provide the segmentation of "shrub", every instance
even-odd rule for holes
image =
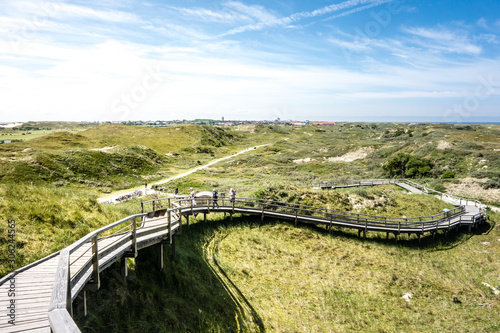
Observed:
[[[421,177],[427,175],[433,167],[433,163],[430,159],[422,158],[415,156],[403,153],[399,153],[399,154],[383,165],[383,169],[387,171],[386,176],[392,178],[401,177],[405,177],[412,178]]]
[[[490,179],[481,185],[485,189],[500,189],[500,178],[495,178],[497,177]]]
[[[456,174],[454,171],[449,170],[445,171],[442,175],[442,178],[448,179],[451,178],[455,178]]]
[[[438,185],[434,186],[434,190],[441,192],[445,192],[446,190],[446,188],[441,184],[436,184]]]

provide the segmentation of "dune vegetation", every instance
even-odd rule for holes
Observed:
[[[330,233],[322,228],[237,216],[232,223],[219,214],[210,215],[208,224],[194,222],[177,239],[176,257],[165,254],[166,265],[163,271],[155,270],[151,253],[144,249],[136,260],[129,260],[130,275],[126,283],[119,275],[117,266],[104,270],[102,289],[89,296],[89,317],[76,317],[83,332],[153,332],[192,331],[345,332],[357,331],[380,332],[421,331],[492,332],[500,330],[500,295],[494,293],[500,287],[500,244],[499,215],[493,211],[500,206],[500,126],[488,125],[340,123],[334,127],[258,125],[224,128],[192,125],[158,128],[109,124],[70,131],[59,131],[25,141],[0,145],[0,221],[16,220],[16,268],[28,264],[68,245],[92,230],[139,211],[141,197],[116,205],[98,204],[98,198],[116,191],[150,184],[244,149],[263,144],[267,145],[162,185],[170,194],[175,186],[186,195],[192,186],[197,191],[216,189],[223,193],[234,187],[239,195],[384,216],[411,216],[436,214],[451,206],[430,195],[412,195],[394,185],[324,191],[312,189],[312,183],[404,175],[437,190],[480,200],[491,208],[487,224],[469,234],[465,228],[446,235],[424,237],[421,243],[415,238],[395,240],[378,233],[369,233],[366,240],[358,238],[355,231],[336,229]],[[0,255],[5,256],[7,243],[7,225],[3,222],[0,226]],[[0,276],[7,274],[9,269],[3,256],[0,262]],[[248,315],[238,318],[242,306],[248,309]]]

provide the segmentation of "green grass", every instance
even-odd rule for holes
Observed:
[[[89,299],[90,317],[79,321],[85,331],[137,332],[204,331],[218,332],[237,331],[239,326],[254,330],[248,319],[257,318],[268,332],[346,332],[357,331],[380,332],[423,331],[490,332],[499,331],[499,297],[481,282],[500,287],[498,214],[491,214],[488,226],[471,234],[462,232],[423,238],[420,246],[416,238],[395,240],[369,231],[367,240],[359,239],[355,231],[336,229],[330,235],[322,228],[288,225],[274,220],[262,225],[248,217],[235,218],[235,224],[214,215],[208,227],[196,222],[177,239],[177,256],[172,260],[168,256],[165,271],[157,272],[152,269],[153,250],[142,251],[136,263],[131,259],[131,277],[124,285],[114,266],[103,273],[103,288]],[[0,221],[16,220],[17,242],[16,267],[25,265],[68,245],[92,230],[139,211],[139,199],[118,205],[98,205],[97,194],[154,182],[248,147],[266,143],[273,143],[164,185],[168,190],[178,186],[182,194],[193,186],[196,191],[218,189],[220,194],[236,187],[238,196],[256,197],[384,216],[404,216],[432,215],[452,207],[431,196],[409,194],[393,185],[320,191],[310,189],[311,182],[381,177],[384,172],[382,165],[400,152],[431,159],[436,163],[429,178],[416,180],[426,186],[452,189],[464,177],[496,178],[500,173],[500,125],[459,126],[444,124],[384,124],[341,123],[332,128],[267,126],[246,126],[243,131],[197,126],[154,128],[107,124],[75,133],[59,132],[24,142],[0,145]],[[235,319],[239,310],[230,297],[238,289],[257,314],[247,317],[245,324]],[[6,275],[7,229],[3,221],[0,225],[0,276]],[[366,149],[367,155],[348,163],[328,159]],[[224,279],[212,267],[214,257],[228,276]],[[455,179],[442,179],[446,170],[455,171]],[[414,294],[409,304],[400,297],[409,291]],[[107,152],[91,150],[111,146],[115,147]],[[214,250],[213,258],[207,259],[207,247]],[[452,295],[457,295],[461,303],[451,302]],[[308,157],[308,162],[295,162]]]
[[[430,236],[420,245],[416,239],[402,239],[396,244],[393,239],[385,240],[385,235],[371,232],[365,242],[348,230],[336,230],[330,234],[322,228],[300,226],[269,220],[262,225],[259,220],[246,217],[236,218],[233,223],[212,215],[209,224],[195,223],[176,238],[176,257],[172,259],[166,254],[166,268],[161,272],[154,270],[154,251],[137,259],[137,265],[132,270],[130,280],[124,285],[115,267],[105,274],[105,290],[93,294],[89,300],[90,316],[85,319],[80,317],[78,321],[84,332],[97,332],[105,329],[111,332],[156,331],[172,331],[187,332],[198,331],[217,332],[236,331],[238,310],[217,274],[209,269],[209,262],[203,250],[210,242],[216,250],[215,255],[223,273],[248,302],[267,332],[347,332],[356,331],[379,332],[438,332],[445,331],[468,332],[492,332],[498,330],[500,297],[496,295],[481,282],[499,287],[500,264],[495,258],[500,249],[497,239],[500,235],[499,227],[492,222],[477,234],[457,233],[437,236],[434,242]],[[413,296],[410,302],[403,301],[402,296],[411,292]],[[460,303],[453,303],[452,295],[457,295]],[[247,313],[246,321],[253,317]],[[496,214],[492,219],[498,221]]]
[[[15,267],[19,268],[44,257],[67,246],[94,230],[127,216],[137,213],[139,205],[137,200],[119,206],[99,205],[94,194],[81,191],[75,191],[57,187],[43,187],[24,185],[8,185],[2,184],[0,188],[0,277],[5,275],[11,270],[7,265],[8,241],[7,220],[14,220],[16,225],[16,258]]]

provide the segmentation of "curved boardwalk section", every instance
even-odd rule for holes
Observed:
[[[80,332],[72,318],[72,303],[77,298],[83,299],[85,305],[86,290],[98,290],[100,286],[99,273],[120,259],[123,275],[127,274],[126,258],[136,256],[140,249],[154,245],[158,247],[159,264],[162,265],[163,244],[168,244],[175,248],[175,234],[182,232],[182,217],[188,226],[190,215],[203,214],[205,222],[207,214],[214,212],[229,214],[231,219],[236,213],[291,221],[321,225],[330,230],[333,226],[356,229],[365,236],[368,231],[392,233],[397,237],[401,234],[416,234],[419,238],[426,233],[435,233],[440,230],[445,231],[463,225],[472,227],[486,219],[486,211],[479,202],[455,197],[432,190],[407,180],[370,180],[342,183],[321,182],[314,187],[326,189],[331,188],[393,184],[403,187],[415,193],[429,193],[439,195],[442,199],[457,205],[454,209],[431,216],[422,216],[409,218],[389,217],[381,217],[280,202],[245,198],[237,198],[234,202],[221,197],[218,207],[213,208],[211,199],[197,199],[194,205],[192,199],[158,199],[142,203],[142,213],[131,216],[94,231],[63,250],[37,262],[13,272],[0,281],[1,311],[2,318],[7,318],[11,299],[7,298],[13,278],[15,289],[15,325],[9,324],[7,319],[0,323],[0,331],[5,332]]]

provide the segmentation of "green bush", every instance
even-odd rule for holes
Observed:
[[[385,171],[386,169],[386,176],[392,178],[400,177],[415,178],[424,176],[428,174],[434,166],[432,161],[430,159],[422,158],[404,153],[400,153],[382,166]]]
[[[483,183],[482,187],[485,189],[499,189],[500,187],[500,178],[493,178],[491,179],[490,179],[484,183]]]
[[[455,178],[456,174],[454,171],[449,170],[445,171],[442,175],[442,178],[448,179],[451,178]]]

